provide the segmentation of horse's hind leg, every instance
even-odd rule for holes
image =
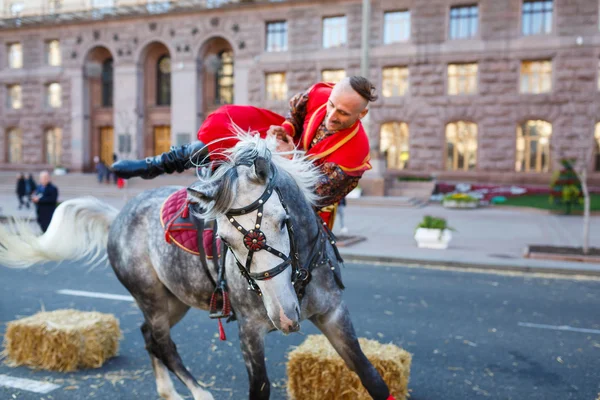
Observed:
[[[340,303],[337,308],[333,309],[325,314],[316,316],[310,319],[325,335],[335,349],[345,362],[349,369],[357,373],[363,385],[374,400],[386,400],[390,398],[389,389],[378,372],[366,357],[360,348],[356,334],[347,309],[343,303]]]
[[[152,363],[157,384],[157,389],[161,397],[170,400],[180,400],[181,398],[175,390],[167,370],[172,371],[188,388],[192,393],[194,400],[214,400],[212,395],[203,389],[185,367],[170,336],[170,328],[176,324],[185,314],[189,308],[170,293],[161,284],[161,290],[157,290],[150,296],[145,296],[142,301],[138,303],[144,314],[146,321],[141,328]]]

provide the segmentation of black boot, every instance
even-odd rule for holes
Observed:
[[[141,177],[144,179],[152,179],[164,173],[170,174],[176,171],[180,173],[187,169],[197,166],[209,163],[208,152],[208,147],[203,143],[198,141],[180,147],[172,146],[170,151],[153,157],[148,157],[142,160],[121,160],[111,165],[111,170],[117,177],[125,179],[136,177]]]

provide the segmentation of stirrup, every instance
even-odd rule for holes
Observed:
[[[209,318],[213,319],[228,318],[231,316],[231,306],[227,290],[222,283],[215,288],[215,289],[211,297],[209,313]],[[219,310],[219,300],[222,300],[222,305]],[[218,298],[221,297],[221,299]]]

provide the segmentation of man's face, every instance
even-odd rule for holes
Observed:
[[[360,95],[350,88],[337,85],[333,89],[327,103],[327,112],[325,122],[327,130],[332,131],[337,131],[345,129],[353,125],[358,119],[363,117],[367,114],[366,102]]]
[[[50,179],[50,177],[48,173],[46,172],[42,172],[40,175],[40,183],[45,186],[46,185],[49,183]]]

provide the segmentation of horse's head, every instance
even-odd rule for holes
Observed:
[[[278,173],[278,169],[272,161],[269,142],[258,138],[247,139],[231,151],[230,162],[222,164],[211,177],[202,179],[188,190],[190,196],[200,201],[206,209],[205,217],[216,219],[218,226],[218,234],[231,251],[228,256],[228,265],[238,266],[227,273],[241,273],[254,291],[260,295],[269,317],[277,329],[285,333],[296,332],[300,326],[300,310],[298,298],[292,282],[297,278],[298,261],[293,239],[293,230],[286,205],[283,200],[283,179],[290,176]],[[314,175],[314,171],[309,165],[304,169],[309,172]]]

